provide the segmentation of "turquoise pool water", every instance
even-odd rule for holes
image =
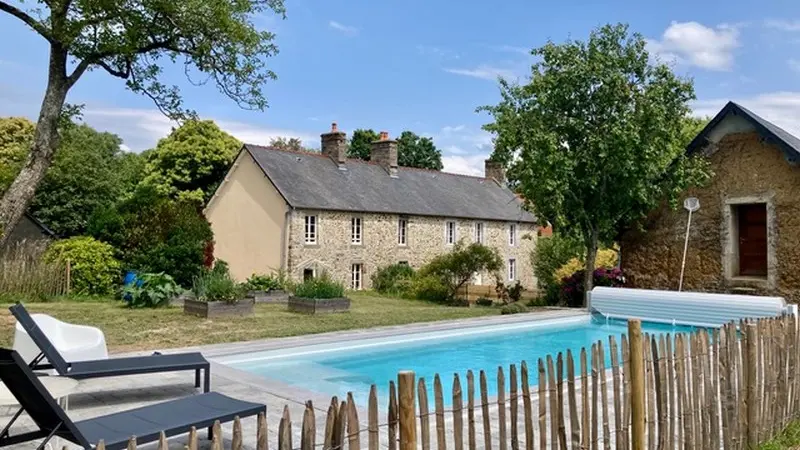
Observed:
[[[496,377],[498,365],[507,371],[510,364],[518,364],[524,359],[532,370],[530,383],[536,385],[536,366],[539,358],[571,350],[576,358],[576,371],[578,367],[577,358],[582,347],[589,347],[600,339],[606,347],[607,364],[611,363],[607,344],[609,336],[614,335],[619,343],[622,334],[627,333],[627,325],[625,321],[600,322],[587,317],[554,320],[543,324],[516,326],[511,329],[499,327],[478,332],[465,331],[429,337],[410,335],[396,337],[387,342],[378,342],[373,345],[359,341],[342,343],[339,349],[319,351],[307,348],[300,349],[294,354],[261,357],[257,354],[224,363],[239,369],[312,391],[341,397],[352,391],[358,403],[366,402],[371,384],[377,384],[380,399],[387,398],[389,380],[395,380],[399,370],[413,370],[418,378],[425,377],[430,392],[428,397],[432,400],[433,376],[440,373],[446,404],[451,403],[453,374],[458,373],[466,392],[466,370],[474,370],[476,378],[476,396],[478,370],[486,370],[490,396],[496,395]],[[691,327],[644,323],[643,331],[655,334],[692,331]]]

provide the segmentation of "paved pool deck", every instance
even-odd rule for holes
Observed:
[[[316,411],[317,443],[322,443],[326,411],[331,401],[330,395],[300,389],[275,380],[255,375],[220,364],[214,359],[233,355],[358,340],[479,327],[516,324],[588,315],[585,310],[551,308],[523,314],[412,324],[253,341],[171,349],[162,353],[201,351],[212,363],[212,390],[240,399],[267,404],[270,448],[277,448],[277,426],[286,405],[291,415],[294,447],[299,447],[300,429],[305,403],[311,399]],[[82,381],[77,389],[69,398],[69,417],[75,421],[100,416],[198,393],[194,386],[194,374],[190,372],[169,373],[99,379]],[[254,449],[256,437],[256,418],[242,419],[245,449]],[[183,449],[186,442],[186,435],[170,438],[170,449]],[[0,406],[0,427],[7,423],[15,410]],[[14,429],[18,433],[32,426],[32,422],[25,416]],[[362,428],[366,427],[366,405],[359,405],[359,416]],[[231,439],[231,424],[222,426],[226,447]],[[210,448],[204,432],[200,434],[202,448]],[[30,444],[20,444],[9,449],[36,448]],[[381,434],[384,447],[387,434],[383,428]],[[385,410],[378,421],[385,423]],[[149,354],[151,352],[138,352],[125,355]],[[362,446],[366,446],[366,434],[363,435]],[[68,443],[61,441],[58,448]],[[152,445],[141,448],[156,448]],[[78,448],[67,444],[67,448]],[[496,405],[491,409],[496,413]]]

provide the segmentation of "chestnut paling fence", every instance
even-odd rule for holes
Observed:
[[[485,371],[454,376],[450,405],[446,405],[440,375],[433,378],[433,400],[428,398],[427,380],[416,379],[413,372],[400,372],[397,383],[390,381],[388,410],[379,407],[377,389],[373,385],[366,407],[359,409],[350,394],[343,402],[334,397],[319,421],[312,402],[307,403],[301,420],[293,425],[287,405],[274,431],[269,430],[264,415],[260,416],[254,442],[247,442],[247,448],[268,449],[268,440],[280,450],[343,449],[429,450],[490,448],[502,450],[629,449],[751,449],[780,432],[792,420],[797,419],[800,408],[800,351],[797,319],[789,317],[746,321],[709,331],[701,330],[691,334],[642,335],[639,321],[630,321],[628,335],[593,344],[574,355],[570,351],[541,359],[530,370],[526,363],[497,368],[497,395],[490,397]],[[242,449],[243,436],[238,418],[233,425],[233,438],[223,444],[220,432],[214,433],[211,449]],[[188,449],[197,449],[197,432],[189,435]],[[167,449],[165,439],[158,448]],[[129,448],[137,447],[133,439]]]

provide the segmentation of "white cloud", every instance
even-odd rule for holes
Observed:
[[[763,23],[767,28],[771,28],[783,31],[796,32],[800,31],[800,20],[793,20],[771,19],[772,20],[767,20]]]
[[[443,171],[445,172],[476,176],[483,176],[484,172],[483,168],[484,160],[488,158],[489,154],[478,154],[467,156],[457,155],[449,155],[443,156],[442,161],[444,166]]]
[[[738,28],[730,25],[723,25],[711,28],[696,22],[672,22],[670,26],[665,30],[660,40],[648,40],[648,50],[665,61],[692,65],[711,70],[731,70],[734,60],[733,51],[740,46]]]
[[[460,58],[460,54],[452,50],[446,48],[434,46],[424,45],[417,45],[417,50],[420,54],[424,56],[428,56],[440,59],[447,60],[452,60]]]
[[[330,28],[342,33],[347,36],[354,36],[358,34],[358,29],[355,27],[346,25],[336,21],[331,20],[328,24]]]
[[[155,146],[159,139],[166,137],[177,124],[171,121],[158,111],[149,109],[117,108],[93,108],[89,106],[83,111],[83,118],[86,123],[99,130],[111,132],[120,136],[129,150],[139,152]],[[319,147],[318,137],[314,134],[300,131],[266,127],[249,123],[220,119],[212,119],[224,130],[243,142],[264,145],[268,144],[275,137],[293,137],[301,139],[306,146]]]
[[[498,52],[513,53],[526,56],[530,56],[531,50],[532,49],[524,47],[509,45],[495,45],[493,46],[489,46],[490,49]]]
[[[786,60],[788,65],[792,70],[796,72],[800,72],[800,60],[792,58],[793,59]]]
[[[795,136],[800,137],[800,92],[784,91],[782,92],[765,93],[754,96],[731,99],[767,120],[782,128]],[[693,106],[694,115],[714,117],[730,99],[709,99],[695,102]]]
[[[503,68],[486,65],[481,65],[472,69],[462,68],[449,68],[443,69],[447,72],[454,74],[472,77],[485,80],[496,81],[500,77],[507,79],[514,79],[518,77],[513,70],[507,68]]]

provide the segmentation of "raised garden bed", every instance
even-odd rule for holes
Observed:
[[[253,314],[255,298],[246,298],[233,303],[223,302],[207,302],[190,299],[184,299],[184,313],[205,318],[212,318],[238,316],[248,316]]]
[[[320,314],[346,312],[350,310],[350,299],[345,297],[325,299],[316,299],[291,296],[288,300],[288,307],[289,311],[310,314]]]
[[[279,304],[287,304],[290,296],[289,293],[282,290],[272,290],[268,291],[248,291],[246,297],[254,299],[256,303]]]

